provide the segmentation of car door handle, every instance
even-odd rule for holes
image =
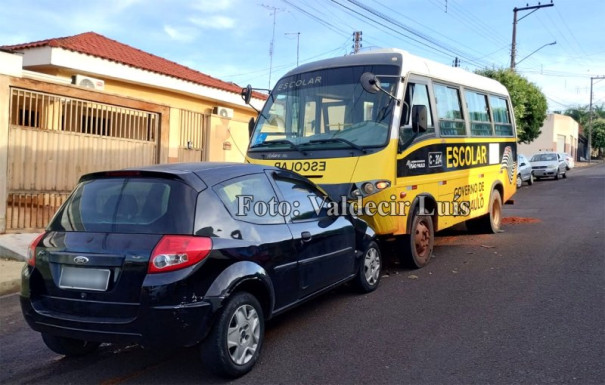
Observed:
[[[311,240],[312,236],[310,232],[306,231],[305,231],[301,233],[301,239],[303,242],[307,242]]]

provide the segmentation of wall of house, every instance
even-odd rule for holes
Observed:
[[[8,136],[9,126],[9,108],[10,94],[9,90],[10,84],[9,82],[10,76],[20,76],[22,69],[22,57],[0,51],[0,106],[4,106],[0,110],[0,233],[2,233],[6,227],[6,213],[8,190],[7,184],[8,176],[8,146],[9,140]]]
[[[568,116],[556,114],[549,114],[542,127],[540,136],[528,144],[518,144],[518,152],[529,157],[536,153],[543,151],[552,151],[567,152],[575,159],[577,154],[579,125],[574,119]]]
[[[251,107],[238,105],[215,99],[206,99],[192,95],[117,80],[104,78],[100,76],[105,82],[103,93],[125,96],[167,106],[170,110],[170,120],[167,162],[179,162],[179,151],[181,142],[178,116],[181,109],[197,112],[212,116],[212,121],[209,126],[209,130],[206,134],[207,142],[205,146],[206,155],[203,160],[214,161],[224,161],[243,162],[248,143],[248,122],[252,117],[256,118],[256,112]],[[42,66],[35,68],[36,71],[68,80],[74,75],[73,71],[66,69]],[[212,114],[213,109],[218,106],[233,109],[233,116],[230,120]]]

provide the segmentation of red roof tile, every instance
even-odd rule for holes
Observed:
[[[140,50],[93,32],[88,32],[77,35],[66,37],[49,39],[35,42],[2,46],[1,48],[14,51],[47,46],[61,48],[113,61],[119,63],[188,81],[202,85],[240,94],[242,88],[236,84],[220,80],[182,65]],[[255,93],[256,97],[266,99],[265,95]]]

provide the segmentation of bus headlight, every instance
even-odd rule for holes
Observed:
[[[386,180],[379,180],[375,181],[368,181],[362,182],[355,184],[355,188],[351,191],[351,195],[354,199],[359,197],[363,197],[375,194],[391,186],[391,182]]]
[[[364,194],[365,195],[371,195],[375,193],[376,192],[376,188],[375,187],[372,183],[368,182],[363,184],[362,187]]]

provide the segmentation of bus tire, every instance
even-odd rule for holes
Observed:
[[[420,215],[416,211],[411,221],[410,234],[403,237],[403,245],[402,262],[408,264],[414,268],[421,268],[429,263],[433,253],[434,243],[434,231],[433,222],[431,216],[425,215]]]
[[[467,228],[470,232],[477,233],[497,233],[501,231],[502,211],[502,199],[500,193],[497,189],[494,189],[490,197],[488,213],[477,218],[466,221]]]

